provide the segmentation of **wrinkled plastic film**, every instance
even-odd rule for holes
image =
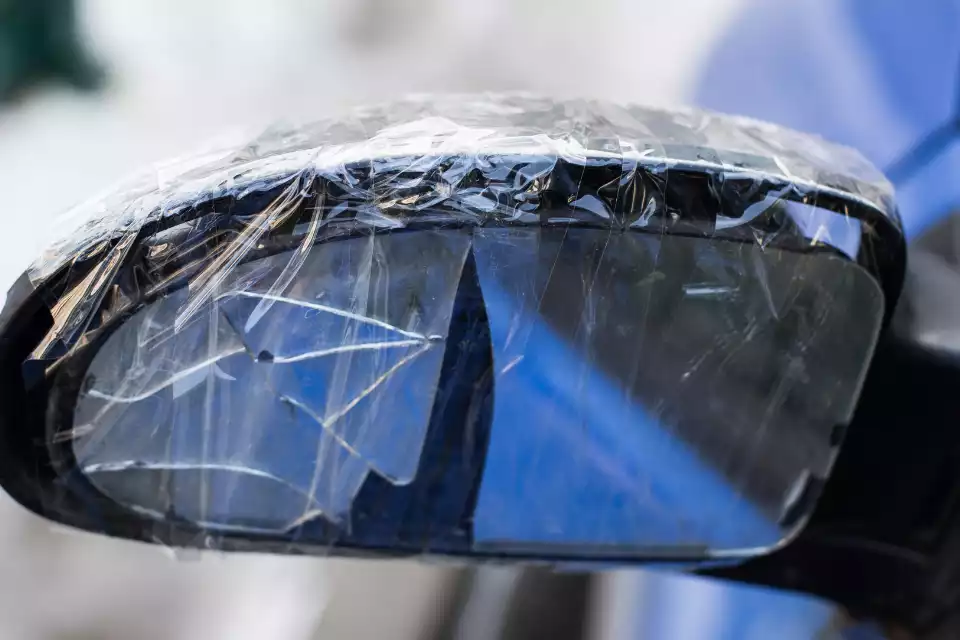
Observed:
[[[298,172],[317,175],[342,188],[342,199],[364,205],[373,225],[403,225],[412,213],[444,203],[474,219],[536,210],[535,197],[548,186],[551,171],[561,159],[576,164],[621,164],[626,175],[614,175],[606,193],[598,194],[595,214],[610,220],[618,202],[635,225],[657,202],[627,203],[608,195],[629,194],[634,170],[656,174],[663,168],[680,164],[723,171],[729,179],[744,177],[759,186],[768,178],[789,183],[797,192],[833,193],[864,202],[893,217],[892,187],[878,171],[856,151],[768,123],[694,110],[662,110],[589,101],[561,102],[521,95],[439,96],[358,109],[346,117],[316,123],[297,130],[268,131],[245,146],[162,167],[162,173],[134,179],[121,190],[65,215],[67,230],[31,269],[38,280],[105,241],[136,231],[152,221],[172,216],[202,201],[264,190]],[[390,215],[382,219],[374,212],[391,203]],[[474,171],[487,179],[478,184],[470,184]],[[525,164],[524,157],[541,159]]]
[[[264,234],[295,215],[302,224],[304,200],[319,197],[314,240],[358,229],[394,229],[430,222],[485,224],[493,222],[537,223],[558,199],[570,213],[542,221],[557,224],[577,222],[624,228],[657,229],[675,223],[681,206],[690,205],[703,211],[684,211],[702,233],[743,236],[733,231],[744,227],[759,242],[770,243],[780,234],[828,245],[836,235],[850,236],[834,216],[792,216],[802,221],[790,223],[787,202],[817,205],[820,198],[839,195],[896,219],[890,184],[855,151],[758,121],[693,111],[665,111],[584,101],[562,102],[519,96],[468,98],[460,96],[399,103],[357,110],[351,117],[316,124],[297,131],[272,131],[233,152],[213,153],[126,184],[124,190],[66,215],[63,226],[74,229],[52,244],[29,273],[39,283],[71,261],[96,260],[99,268],[57,304],[55,326],[36,357],[46,357],[54,343],[71,344],[96,312],[108,288],[118,288],[114,277],[132,241],[153,225],[165,226],[198,205],[214,202],[225,204],[255,193],[271,193],[272,201],[255,215],[223,230],[235,235],[216,259],[190,278],[194,306],[210,294],[204,289],[242,259]],[[687,203],[665,177],[676,166],[704,172],[708,201]],[[583,183],[581,172],[587,168],[608,169],[608,175]],[[186,238],[172,238],[166,249],[174,252]],[[192,235],[207,233],[195,226]]]
[[[343,542],[426,552],[558,549],[701,549],[704,554],[775,546],[802,521],[807,484],[825,479],[835,454],[832,429],[848,420],[884,313],[883,292],[859,265],[866,231],[880,219],[898,226],[889,183],[856,152],[768,124],[691,110],[667,111],[586,101],[560,102],[520,95],[423,98],[370,108],[298,129],[274,129],[242,146],[173,165],[71,215],[80,225],[54,243],[29,273],[35,287],[46,287],[53,323],[29,360],[76,391],[73,425],[50,435],[51,446],[68,448],[77,468],[100,493],[157,523],[175,519],[195,524],[215,535],[293,535],[290,545]]]
[[[173,467],[191,471],[190,483],[226,483],[225,487],[176,488],[196,498],[212,494],[234,523],[238,509],[260,514],[260,527],[285,530],[315,511],[336,519],[343,517],[367,473],[375,473],[395,484],[409,483],[414,476],[438,381],[453,300],[469,241],[463,234],[424,232],[413,237],[375,236],[332,243],[322,250],[281,254],[239,266],[179,329],[176,322],[190,306],[191,292],[185,288],[145,308],[121,326],[100,349],[86,374],[88,383],[77,405],[74,447],[81,470],[99,477],[133,469],[140,475],[155,474]],[[246,494],[239,507],[225,497],[238,480],[222,472],[229,470],[283,485],[283,497],[266,504],[252,504]],[[161,514],[172,508],[204,524],[224,524],[225,514],[206,514],[204,504],[186,505],[183,497],[154,511]],[[392,266],[428,259],[431,270],[402,273]],[[140,505],[158,500],[155,485],[135,501]],[[297,275],[279,292],[275,286],[293,266]]]

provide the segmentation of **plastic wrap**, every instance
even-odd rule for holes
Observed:
[[[61,476],[83,474],[87,487],[159,527],[185,522],[205,532],[204,544],[224,547],[259,536],[295,547],[336,544],[430,552],[627,549],[641,554],[720,555],[776,545],[802,522],[812,491],[827,476],[836,446],[835,428],[849,419],[877,333],[886,314],[883,289],[897,286],[898,220],[888,182],[856,152],[765,123],[689,110],[666,111],[596,102],[486,95],[421,98],[369,108],[302,128],[272,130],[246,144],[163,167],[70,214],[63,234],[28,272],[29,282],[50,309],[49,326],[23,361],[27,380],[42,379],[51,388],[45,439]],[[44,499],[78,490],[67,481]],[[452,423],[458,436],[437,435]]]

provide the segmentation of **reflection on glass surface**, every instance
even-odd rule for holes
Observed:
[[[609,545],[675,548],[747,549],[774,545],[785,533],[780,526],[792,497],[810,477],[824,477],[831,461],[830,429],[848,420],[882,311],[882,297],[867,275],[836,257],[797,255],[741,243],[593,230],[478,230],[474,247],[493,338],[496,371],[494,427],[475,519],[476,543],[495,547],[543,543],[581,547]]]
[[[832,459],[831,430],[848,419],[880,324],[883,296],[869,276],[841,257],[825,254],[793,254],[745,243],[566,227],[403,232],[332,241],[314,246],[303,259],[291,251],[247,263],[177,332],[172,325],[191,299],[189,289],[178,290],[142,309],[107,339],[87,371],[75,413],[73,450],[79,467],[102,494],[157,519],[176,516],[212,529],[296,535],[297,539],[424,551],[571,554],[618,552],[706,554],[767,547],[780,541],[806,514],[807,487],[827,473]],[[278,280],[291,283],[283,291],[269,289]]]

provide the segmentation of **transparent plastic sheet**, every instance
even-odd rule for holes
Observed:
[[[889,183],[856,152],[765,123],[689,110],[666,111],[585,101],[560,102],[524,95],[417,97],[297,129],[269,131],[244,146],[172,165],[70,215],[80,225],[55,242],[28,274],[34,286],[47,292],[53,324],[26,363],[74,400],[69,428],[52,427],[47,439],[101,494],[158,523],[174,519],[200,526],[209,547],[230,534],[280,536],[290,547],[343,542],[424,552],[622,549],[716,556],[777,545],[801,524],[810,494],[829,472],[837,443],[833,431],[849,419],[884,313],[883,292],[861,265],[873,225],[898,225]],[[451,416],[462,433],[452,443],[433,433]],[[466,392],[449,390],[458,374]]]

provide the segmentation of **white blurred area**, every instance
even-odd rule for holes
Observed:
[[[275,120],[310,120],[359,102],[387,99],[406,92],[523,89],[564,96],[598,97],[665,105],[683,102],[701,62],[739,4],[735,0],[161,0],[79,0],[82,29],[110,76],[106,89],[86,96],[51,86],[0,110],[0,220],[5,230],[0,260],[0,293],[5,290],[34,257],[53,226],[54,214],[100,191],[143,165],[202,146],[205,139],[238,129],[251,130]],[[179,558],[160,548],[58,530],[28,514],[4,495],[0,500],[0,638],[12,640],[214,640],[344,638],[416,639],[423,625],[450,596],[451,569],[408,563],[195,554]]]

